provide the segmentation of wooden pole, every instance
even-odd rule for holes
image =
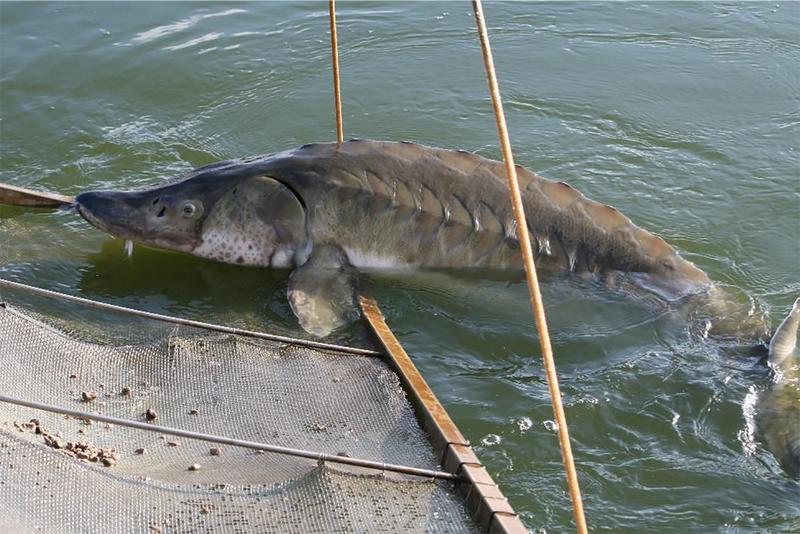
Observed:
[[[75,201],[74,197],[44,192],[36,191],[16,186],[10,184],[0,183],[0,204],[5,204],[15,206],[31,207],[50,208],[58,208],[72,205]]]
[[[503,154],[524,264],[531,303],[536,321],[540,341],[540,345],[552,403],[558,427],[558,433],[563,462],[565,467],[568,485],[571,496],[577,531],[581,534],[587,533],[587,529],[577,475],[570,443],[566,418],[563,407],[556,369],[542,301],[530,238],[520,191],[508,132],[485,21],[480,0],[472,0],[490,92],[493,104],[498,133]]]
[[[344,140],[341,95],[339,67],[338,48],[338,43],[336,26],[335,5],[335,0],[329,0],[329,12],[332,56],[333,76],[336,129],[337,141],[340,145]]]

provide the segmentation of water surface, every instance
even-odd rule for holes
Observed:
[[[800,71],[799,4],[791,2],[729,3],[489,3],[485,7],[517,161],[549,177],[567,181],[594,199],[616,206],[640,225],[663,236],[718,281],[732,287],[779,320],[800,291],[797,267],[800,263]],[[90,188],[149,187],[215,160],[270,152],[334,138],[326,2],[300,3],[0,4],[0,181],[71,194]],[[570,278],[546,275],[543,287],[589,523],[597,532],[800,532],[800,484],[787,478],[752,430],[752,394],[770,384],[764,363],[690,335],[688,322],[653,299],[613,293]],[[527,525],[535,532],[569,532],[571,515],[546,386],[524,288],[518,276],[500,280],[472,272],[371,278],[390,323]],[[338,3],[346,136],[409,141],[500,156],[469,3]],[[95,231],[73,213],[43,213],[1,208],[0,276],[85,296],[158,311],[300,335],[284,297],[287,272],[240,268],[138,247],[126,260],[120,242]],[[344,341],[363,341],[363,325],[339,334]]]

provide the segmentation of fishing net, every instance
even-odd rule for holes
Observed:
[[[175,327],[139,319],[108,321],[97,326],[69,314],[43,315],[8,303],[0,309],[0,389],[4,394],[100,414],[145,421],[149,414],[155,424],[284,446],[436,470],[438,462],[396,376],[380,358],[313,349]],[[450,482],[334,464],[175,437],[0,403],[0,532],[282,532],[464,532],[474,528]]]

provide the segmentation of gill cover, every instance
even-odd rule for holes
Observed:
[[[300,198],[282,183],[269,177],[257,176],[246,180],[229,189],[207,208],[199,243],[192,252],[200,256],[229,263],[258,266],[289,267],[298,262],[302,263],[305,258],[295,258],[298,254],[302,255],[308,246],[305,209]]]

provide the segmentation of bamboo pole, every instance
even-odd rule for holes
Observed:
[[[340,80],[338,50],[338,42],[336,26],[335,4],[335,0],[329,0],[329,12],[332,56],[333,77],[336,129],[337,141],[340,145],[344,140]]]
[[[585,534],[587,529],[580,490],[569,438],[567,423],[563,407],[556,369],[535,265],[534,258],[512,152],[484,16],[480,0],[472,0],[487,77],[488,85],[492,100],[498,133],[503,154],[524,264],[531,303],[535,318],[539,336],[541,350],[554,412],[556,418],[561,451],[573,507],[574,516],[578,533]]]

